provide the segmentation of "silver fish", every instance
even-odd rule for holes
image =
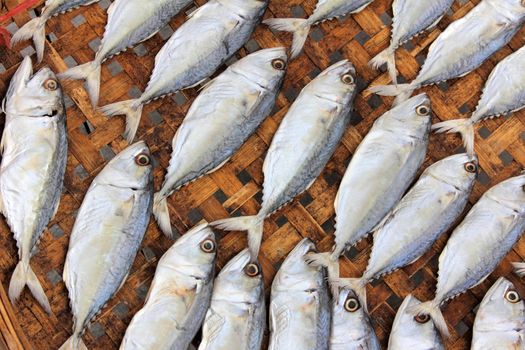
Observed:
[[[410,309],[420,304],[420,301],[411,295],[407,295],[397,312],[389,339],[388,350],[444,350],[445,348],[441,338],[431,318],[427,316],[414,316],[410,311]]]
[[[446,158],[435,163],[426,169],[416,183],[389,214],[385,218],[374,232],[374,242],[366,270],[360,278],[332,280],[337,286],[353,289],[358,295],[362,303],[366,306],[366,285],[373,280],[390,273],[415,261],[428,250],[437,239],[453,225],[464,210],[476,179],[478,167],[476,157],[471,157],[466,154],[458,154]]]
[[[225,349],[248,350],[256,350],[261,349],[262,338],[265,330],[266,312],[264,296],[264,285],[260,266],[256,262],[252,262],[249,252],[246,248],[236,256],[221,270],[214,283],[211,305],[207,312],[202,331],[202,341],[198,349],[203,350]]]
[[[73,334],[60,349],[86,349],[81,337],[83,332],[89,323],[124,283],[143,238],[151,215],[153,191],[151,156],[147,145],[143,142],[137,142],[122,151],[109,162],[94,179],[81,205],[73,227],[63,273],[63,279],[69,292],[70,303],[74,320]]]
[[[120,350],[154,350],[187,349],[200,327],[210,303],[212,293],[216,250],[216,245],[214,233],[206,223],[190,230],[175,242],[159,261],[144,307],[135,315],[127,329]]]
[[[155,59],[155,66],[145,91],[139,98],[112,104],[101,108],[102,112],[109,116],[126,115],[126,127],[125,136],[129,143],[134,139],[140,120],[144,105],[152,101],[186,88],[198,85],[214,73],[221,65],[247,42],[255,28],[262,18],[268,4],[268,0],[211,0],[191,14],[188,20],[181,26],[177,30],[159,52]]]
[[[338,303],[333,303],[332,310],[332,323],[329,350],[380,350],[381,346],[373,328],[369,317],[365,309],[361,304],[357,295],[352,290],[346,289],[339,293]]]
[[[302,50],[312,26],[336,18],[345,16],[349,14],[359,12],[368,6],[374,0],[318,0],[316,8],[311,16],[307,19],[291,18],[272,18],[264,20],[263,23],[268,25],[272,30],[284,31],[293,33],[293,42],[291,50],[291,58],[297,57]]]
[[[474,154],[474,125],[483,120],[509,114],[525,108],[525,65],[525,46],[507,57],[498,64],[491,73],[486,83],[480,100],[474,112],[470,118],[446,121],[436,124],[431,127],[439,132],[457,132],[461,133],[465,147],[470,154]]]
[[[357,243],[376,227],[398,202],[414,179],[426,156],[431,122],[431,108],[430,99],[422,93],[395,107],[376,120],[373,126],[356,150],[344,175],[335,200],[336,223],[335,236],[335,245],[332,253],[309,254],[308,259],[311,264],[327,266],[330,278],[333,279],[339,277],[338,257],[349,247]],[[332,291],[337,295],[337,287]]]
[[[86,6],[97,2],[100,0],[46,0],[45,5],[39,17],[37,17],[31,20],[18,30],[13,36],[11,40],[11,44],[14,45],[19,42],[32,38],[37,54],[38,62],[42,62],[45,45],[45,23],[52,17],[73,10],[81,6]]]
[[[315,250],[315,245],[309,239],[305,238],[291,251],[281,266],[274,279],[271,290],[270,317],[270,341],[268,350],[281,350],[296,349],[323,350],[328,348],[330,333],[330,302],[328,288],[323,268],[309,266],[304,259],[306,253]]]
[[[115,0],[108,9],[108,21],[102,41],[93,61],[71,68],[63,73],[59,74],[59,78],[66,79],[85,80],[88,92],[93,106],[97,106],[99,100],[101,68],[103,62],[111,57],[152,37],[161,29],[167,25],[170,19],[191,3],[193,0],[157,0],[153,1],[135,0]]]
[[[523,349],[525,346],[525,305],[521,297],[512,283],[503,277],[500,277],[488,291],[482,301],[477,312],[473,328],[473,336],[471,350],[484,350]]]
[[[390,77],[393,83],[397,84],[397,72],[395,58],[395,51],[402,45],[425,31],[432,29],[440,22],[444,15],[450,8],[455,0],[432,0],[428,1],[414,0],[394,0],[392,7],[393,9],[393,19],[391,40],[388,48],[380,53],[370,61],[370,65],[376,69],[386,63]]]
[[[66,116],[62,92],[54,73],[46,67],[33,75],[32,61],[26,56],[11,81],[3,106],[5,114],[5,126],[1,142],[2,158],[0,166],[0,209],[16,239],[20,261],[15,268],[9,287],[9,297],[13,303],[17,300],[26,285],[45,310],[51,314],[49,302],[42,287],[30,265],[30,259],[46,227],[57,211],[60,199],[67,158]]]
[[[263,189],[263,203],[257,215],[220,220],[211,224],[225,230],[243,230],[248,231],[249,246],[253,259],[257,257],[261,243],[264,219],[309,188],[322,171],[338,144],[350,119],[350,115],[356,91],[355,78],[355,69],[349,61],[343,60],[331,66],[321,73],[305,87],[290,108],[273,138],[263,165],[264,180]]]
[[[406,100],[417,89],[423,86],[431,85],[447,80],[464,76],[477,68],[488,58],[502,47],[508,43],[521,27],[525,20],[525,4],[520,0],[482,0],[478,5],[462,18],[450,24],[430,46],[427,58],[416,79],[408,84],[381,86],[375,86],[369,89],[372,92],[386,96],[397,96],[396,103]]]
[[[155,194],[154,214],[163,232],[170,237],[172,233],[168,209],[167,197],[179,188],[200,177],[216,170],[226,163],[270,113],[274,105],[286,71],[287,56],[284,48],[273,48],[255,52],[236,62],[216,78],[212,80],[195,100],[173,139],[172,154],[166,177],[160,191]]]
[[[434,300],[422,304],[412,310],[415,315],[430,315],[441,332],[448,336],[448,331],[446,322],[440,310],[442,304],[482,282],[495,268],[520,237],[525,229],[525,173],[502,182],[488,190],[472,208],[460,225],[456,227],[439,258],[439,273],[436,294]]]

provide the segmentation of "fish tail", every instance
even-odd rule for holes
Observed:
[[[129,143],[131,143],[135,137],[139,124],[143,108],[143,103],[139,100],[128,100],[111,104],[100,108],[103,113],[108,116],[122,115],[126,115],[126,127],[125,131],[124,136]]]
[[[512,265],[514,268],[514,273],[520,277],[524,277],[525,275],[525,263],[513,262]]]
[[[59,74],[58,77],[61,79],[78,80],[86,80],[87,90],[93,107],[97,106],[99,100],[100,88],[101,64],[97,61],[93,61],[88,63],[74,67],[69,69],[65,72]]]
[[[367,297],[366,288],[367,280],[363,277],[358,278],[340,278],[330,279],[330,285],[334,288],[342,289],[346,289],[354,291],[361,303],[365,311],[368,313],[367,304]]]
[[[430,316],[439,332],[444,336],[442,337],[448,338],[450,335],[447,324],[442,313],[440,309],[440,303],[434,300],[415,305],[407,310],[415,316],[422,314]]]
[[[153,213],[159,227],[164,234],[169,238],[173,238],[173,232],[171,226],[170,218],[168,208],[167,197],[161,194],[161,192],[156,192],[154,198]]]
[[[11,278],[8,293],[10,299],[13,304],[17,301],[26,285],[27,285],[33,295],[48,314],[51,314],[51,308],[47,297],[37,277],[29,265],[25,263],[21,260],[16,267]]]
[[[412,94],[417,87],[411,84],[398,84],[396,85],[383,85],[370,87],[368,90],[373,93],[383,96],[396,96],[394,103],[394,105],[398,105],[398,104],[407,100]]]
[[[397,84],[397,76],[398,72],[396,67],[395,56],[395,51],[389,47],[370,60],[369,65],[373,68],[377,70],[384,64],[387,64],[387,68],[391,79],[394,84]]]
[[[309,265],[317,267],[325,267],[328,272],[328,280],[339,278],[340,274],[339,266],[339,262],[337,257],[334,259],[331,254],[332,253],[327,252],[319,253],[314,252],[310,252],[305,255],[305,260]],[[334,296],[338,295],[339,289],[331,285],[332,289],[332,293]]]
[[[231,231],[248,231],[248,245],[250,252],[252,260],[254,261],[257,259],[261,243],[263,231],[264,218],[262,218],[257,215],[253,216],[250,216],[231,218],[216,221],[209,224],[222,230]]]
[[[441,133],[445,132],[450,133],[460,133],[462,137],[464,146],[470,155],[474,154],[474,125],[471,119],[457,119],[455,120],[450,120],[434,124],[431,128],[437,133]]]
[[[14,45],[25,40],[32,38],[36,49],[37,57],[39,63],[42,61],[44,52],[45,42],[45,27],[46,19],[42,17],[36,17],[28,22],[17,31],[13,36],[11,40],[11,44]]]
[[[77,335],[78,334],[74,334],[58,349],[61,350],[87,350],[87,348],[82,339],[81,336]]]
[[[307,19],[285,18],[271,18],[263,21],[264,24],[268,25],[271,29],[280,31],[284,31],[293,33],[293,41],[291,51],[291,57],[292,59],[298,56],[298,55],[302,50],[307,38],[311,27]]]

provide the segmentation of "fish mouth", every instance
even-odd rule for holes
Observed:
[[[41,115],[41,117],[52,118],[53,118],[59,115],[59,111],[58,109],[54,109],[49,113]]]

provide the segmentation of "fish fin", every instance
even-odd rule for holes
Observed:
[[[47,297],[37,277],[29,265],[27,268],[21,260],[16,267],[11,278],[8,295],[11,301],[14,304],[20,296],[26,284],[35,298],[47,313],[51,315],[51,308]]]
[[[432,126],[432,130],[435,130],[436,133],[460,133],[463,140],[464,147],[465,147],[469,155],[474,155],[474,123],[469,119],[457,119],[455,120],[448,120],[443,122],[437,123]]]
[[[80,336],[74,334],[74,335],[69,338],[59,349],[60,350],[88,350],[86,346]]]
[[[167,200],[167,197],[163,196],[160,192],[156,192],[154,198],[153,213],[159,227],[164,234],[169,238],[173,239],[173,232],[171,226]]]
[[[520,277],[524,277],[525,275],[525,263],[513,262],[512,265],[514,269],[514,273]]]
[[[426,30],[427,31],[432,31],[436,26],[437,28],[437,26],[442,19],[443,19],[444,15],[442,16],[441,16],[435,20],[436,21],[432,23]]]
[[[213,222],[210,225],[226,231],[248,231],[248,242],[251,258],[254,262],[257,258],[262,240],[264,219],[257,216],[248,216],[224,219]]]
[[[362,277],[360,278],[336,278],[330,279],[330,285],[336,288],[346,289],[354,291],[361,303],[366,313],[368,313],[367,302],[367,298],[366,287],[367,281]]]
[[[291,51],[291,57],[292,59],[298,56],[298,55],[302,50],[308,36],[311,27],[307,19],[287,18],[271,18],[263,21],[264,24],[268,25],[271,29],[280,31],[284,31],[293,33],[293,41]]]
[[[369,65],[376,70],[381,66],[386,63],[390,78],[393,83],[397,85],[397,76],[398,72],[396,67],[395,56],[395,50],[393,50],[389,47],[370,60]]]
[[[407,310],[415,316],[420,314],[424,314],[429,315],[432,319],[436,327],[444,338],[449,338],[450,335],[446,321],[440,309],[439,302],[433,301],[429,301],[411,307]]]
[[[44,53],[45,43],[45,27],[46,19],[42,17],[38,17],[33,19],[28,22],[17,31],[13,36],[11,40],[11,44],[14,45],[22,41],[32,38],[36,49],[37,57],[39,63],[42,61]]]
[[[111,104],[100,108],[101,112],[108,116],[122,115],[126,115],[126,129],[124,135],[128,143],[132,143],[135,137],[140,121],[143,108],[143,104],[138,100],[128,100]]]
[[[396,100],[394,101],[394,105],[398,105],[398,104],[407,100],[412,94],[416,87],[411,84],[399,84],[395,85],[387,85],[373,86],[368,89],[371,92],[383,96],[396,96]]]
[[[85,80],[86,82],[87,90],[93,107],[97,106],[99,99],[100,92],[100,88],[101,66],[99,62],[94,61],[74,67],[73,67],[62,73],[58,74],[59,79],[74,80]]]
[[[328,279],[334,279],[339,278],[340,273],[339,268],[339,263],[338,259],[334,259],[331,257],[331,253],[326,252],[322,253],[308,252],[310,253],[305,254],[305,259],[306,263],[312,266],[319,267],[323,267],[327,268],[328,274]],[[333,296],[338,295],[338,288],[333,288],[332,292]]]

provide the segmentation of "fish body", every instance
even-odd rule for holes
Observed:
[[[46,0],[44,8],[43,8],[40,16],[33,19],[27,23],[14,34],[11,40],[11,44],[14,45],[19,42],[32,38],[35,46],[38,62],[41,62],[43,58],[45,42],[45,23],[52,17],[72,10],[82,6],[86,6],[97,2],[100,0]]]
[[[214,283],[211,304],[207,312],[202,331],[202,341],[198,349],[203,350],[223,349],[254,350],[261,349],[266,319],[266,312],[264,296],[264,286],[261,269],[257,263],[251,262],[250,252],[246,248],[236,256],[221,270]]]
[[[405,266],[410,264],[424,254],[440,236],[450,228],[462,213],[465,207],[477,176],[477,157],[471,157],[466,154],[458,154],[446,158],[435,163],[426,169],[414,185],[388,215],[373,233],[374,241],[366,270],[360,278],[342,279],[338,281],[339,285],[352,289],[356,292],[362,303],[366,305],[366,285],[371,281]]]
[[[525,305],[523,301],[512,283],[503,277],[500,277],[485,295],[478,309],[474,323],[471,350],[483,350],[522,349],[525,345]]]
[[[360,302],[356,294],[352,290],[346,289],[339,293],[338,303],[332,303],[332,323],[329,350],[381,350],[380,344],[365,308],[361,306]]]
[[[430,318],[414,318],[414,315],[410,312],[410,308],[420,305],[420,301],[411,295],[407,295],[396,314],[389,339],[388,350],[444,350],[445,348],[439,333]]]
[[[46,227],[57,211],[61,194],[67,158],[66,118],[62,92],[54,73],[47,68],[42,69],[34,75],[30,57],[26,57],[13,77],[4,101],[5,123],[1,144],[2,156],[0,167],[0,209],[16,239],[20,261],[14,271],[9,288],[9,297],[13,303],[17,300],[26,284],[43,308],[50,314],[51,309],[44,291],[30,265],[30,259]]]
[[[192,229],[182,236],[163,256],[160,260],[144,306],[133,318],[128,327],[120,348],[122,350],[154,350],[187,349],[192,340],[200,327],[210,303],[213,285],[216,244],[214,234],[207,224],[202,224]]]
[[[525,174],[504,181],[489,189],[471,209],[462,222],[453,232],[439,258],[439,274],[436,293],[434,300],[422,304],[413,310],[415,314],[429,314],[433,319],[442,333],[448,334],[446,323],[440,310],[442,304],[482,282],[496,267],[520,237],[525,228]]]
[[[263,189],[263,203],[258,215],[220,220],[212,224],[222,229],[229,230],[247,230],[250,248],[253,259],[257,256],[262,238],[263,222],[265,218],[292,200],[298,195],[308,189],[323,169],[335,150],[348,124],[356,91],[355,80],[355,69],[349,61],[343,60],[331,66],[321,73],[304,88],[290,108],[274,136],[263,165],[264,180]]]
[[[79,210],[72,232],[64,268],[63,276],[69,295],[74,322],[73,335],[60,349],[85,349],[81,338],[82,331],[124,283],[143,238],[151,215],[153,191],[151,155],[145,142],[138,142],[125,149],[112,159],[93,180]]]
[[[174,137],[172,144],[172,155],[162,188],[155,196],[154,214],[164,233],[171,237],[171,227],[166,199],[177,189],[202,176],[218,169],[234,154],[270,113],[274,105],[285,74],[287,58],[285,48],[274,48],[257,51],[238,61],[209,83],[195,100]]]
[[[377,69],[386,62],[392,82],[397,83],[397,71],[395,61],[395,53],[396,49],[416,36],[429,29],[437,25],[444,15],[450,8],[454,0],[433,0],[429,1],[411,0],[394,0],[392,7],[394,16],[393,19],[391,40],[389,47],[371,60],[370,64]]]
[[[291,52],[291,58],[295,58],[301,52],[308,35],[310,31],[311,27],[325,21],[345,16],[349,14],[359,12],[369,5],[374,0],[318,0],[316,8],[311,16],[307,19],[285,18],[272,18],[262,21],[272,29],[282,31],[292,32],[294,37]]]
[[[520,0],[483,0],[465,16],[449,25],[430,46],[427,58],[417,77],[409,84],[371,87],[370,91],[387,96],[397,96],[396,100],[397,104],[409,97],[415,89],[423,86],[430,85],[455,78],[461,77],[476,69],[489,57],[509,42],[521,27],[525,19],[525,7]]]
[[[101,65],[107,59],[124,51],[133,46],[150,38],[167,25],[170,19],[191,3],[191,0],[158,0],[154,1],[134,0],[115,0],[108,9],[108,21],[102,41],[93,61],[70,69],[60,75],[60,78],[86,80],[89,96],[94,107],[98,104],[100,85]]]
[[[189,18],[171,37],[158,53],[155,59],[155,66],[145,91],[138,99],[115,103],[101,108],[103,112],[109,116],[126,114],[126,129],[125,136],[129,142],[133,140],[139,124],[143,106],[151,101],[190,87],[197,85],[210,76],[230,57],[248,41],[256,26],[260,21],[268,4],[268,0],[211,0],[192,13]]]
[[[323,268],[308,265],[305,261],[305,254],[315,249],[315,245],[306,237],[292,250],[281,266],[274,279],[271,290],[270,317],[270,341],[268,350],[302,349],[317,350],[328,349],[330,334],[330,304],[328,288]]]
[[[355,244],[373,230],[388,213],[393,209],[415,177],[417,172],[424,160],[427,150],[431,119],[431,111],[430,102],[426,94],[421,94],[396,107],[377,119],[372,128],[358,147],[344,175],[335,200],[336,221],[335,246],[332,256],[335,261],[343,253],[346,248]]]
[[[467,119],[459,119],[446,121],[433,125],[433,129],[437,130],[437,132],[457,132],[461,133],[466,149],[470,154],[474,153],[474,125],[484,120],[512,113],[525,108],[525,73],[525,47],[513,53],[498,63],[487,79],[481,98],[474,113]]]

